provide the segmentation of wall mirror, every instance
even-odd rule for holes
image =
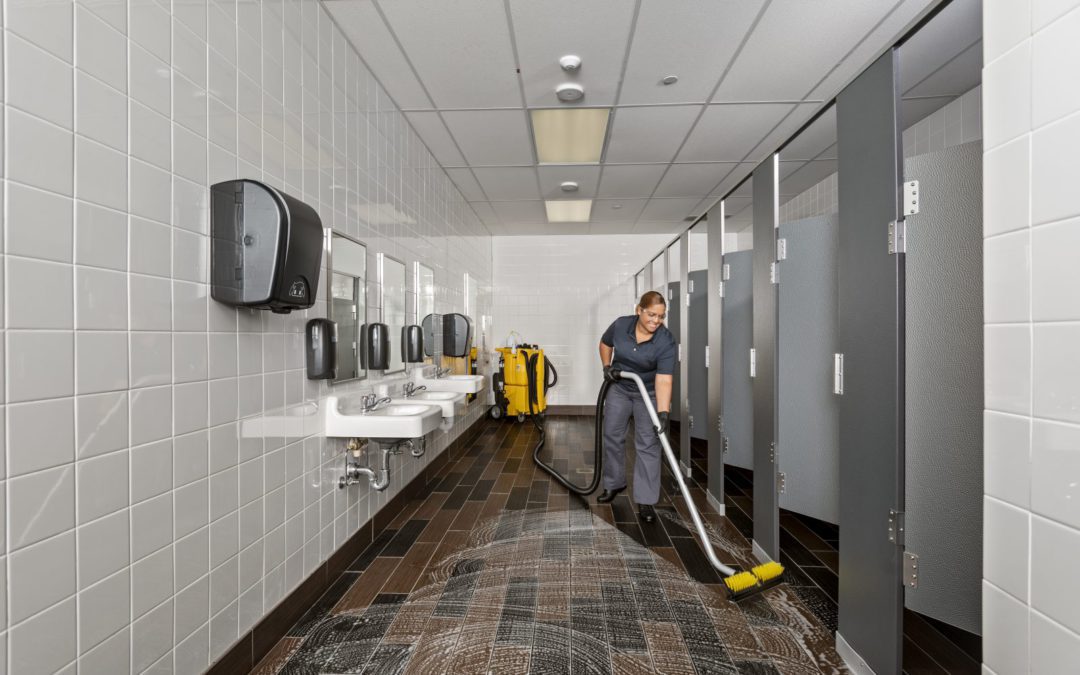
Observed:
[[[327,268],[331,271],[327,275],[328,317],[337,324],[336,367],[334,383],[366,378],[366,369],[361,360],[360,339],[361,328],[366,316],[366,245],[347,236],[327,230]]]
[[[379,254],[379,271],[381,291],[382,322],[388,325],[390,337],[390,367],[384,372],[389,373],[401,372],[405,370],[404,355],[401,351],[401,338],[402,330],[406,324],[406,266],[403,262],[385,254]]]
[[[416,323],[421,324],[425,317],[432,316],[434,320],[435,302],[434,273],[433,269],[417,261],[414,265],[414,287],[416,291]],[[424,332],[424,345],[425,363],[432,363],[434,352],[434,338]]]

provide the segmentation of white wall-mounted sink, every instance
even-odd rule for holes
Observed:
[[[415,380],[416,384],[426,386],[429,392],[454,392],[470,394],[479,393],[484,387],[485,379],[484,375],[449,375],[439,378],[428,378],[420,375]]]
[[[451,418],[463,412],[465,403],[466,393],[443,391],[420,391],[409,397],[396,397],[391,400],[394,405],[404,405],[420,403],[427,405],[434,405],[440,407],[443,418]]]
[[[367,413],[361,413],[358,406],[343,405],[337,397],[331,396],[326,399],[324,406],[325,411],[324,428],[326,436],[346,438],[366,438],[386,441],[419,438],[439,428],[442,418],[442,410],[439,406],[416,403],[392,404]],[[351,409],[355,412],[342,412]]]

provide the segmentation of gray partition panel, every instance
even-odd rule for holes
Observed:
[[[890,510],[903,511],[903,361],[904,277],[903,254],[889,254],[888,241],[889,222],[898,219],[900,195],[900,139],[898,123],[897,58],[895,48],[878,59],[837,97],[840,224],[838,267],[840,351],[844,354],[844,390],[840,403],[840,493],[839,618],[838,643],[855,651],[877,675],[893,675],[901,672],[902,593],[900,544],[889,537]]]
[[[905,591],[905,604],[911,609],[977,634],[981,633],[981,596],[983,475],[982,412],[983,405],[982,220],[982,145],[978,141],[905,160],[905,179],[919,181],[920,213],[907,217],[906,360],[907,411],[906,416],[906,550],[918,555],[918,587]]]
[[[667,316],[665,325],[672,334],[677,345],[681,342],[681,295],[679,282],[668,282]],[[681,408],[680,403],[681,381],[678,362],[674,370],[670,420],[679,421]]]
[[[705,287],[707,295],[708,329],[708,413],[706,425],[708,437],[708,465],[707,492],[719,506],[724,504],[724,464],[725,460],[723,432],[719,423],[722,419],[725,367],[722,348],[724,323],[723,308],[725,299],[719,291],[722,281],[724,233],[724,207],[722,203],[710,210],[706,223],[707,233],[708,266]]]
[[[839,523],[839,398],[833,392],[833,356],[839,351],[837,329],[837,275],[838,215],[834,213],[779,225],[779,237],[785,240],[786,258],[780,263],[778,342],[779,346],[778,377],[778,442],[779,470],[785,474],[785,490],[780,496],[780,507],[833,523]]]
[[[756,554],[774,560],[779,558],[779,513],[775,443],[777,436],[776,411],[777,384],[776,380],[777,344],[777,286],[772,279],[771,265],[776,262],[777,182],[778,178],[776,156],[772,155],[753,171],[753,339],[756,356],[756,374],[753,381],[754,417],[754,438],[753,537]]]
[[[723,337],[722,346],[723,381],[722,410],[724,434],[727,450],[724,462],[740,468],[753,470],[753,393],[749,370],[749,354],[753,343],[752,268],[752,250],[724,254],[723,260],[729,271],[729,277],[725,282],[725,291],[722,308]]]
[[[707,270],[699,270],[689,273],[688,277],[691,289],[689,292],[688,335],[684,348],[687,356],[687,384],[685,398],[689,401],[688,420],[690,431],[689,438],[706,439],[708,402],[707,380],[708,376],[706,366],[705,353],[708,342],[708,316],[707,295],[708,274]],[[684,456],[684,461],[689,462],[689,456]]]
[[[691,475],[691,450],[690,446],[692,413],[689,409],[689,370],[691,343],[689,324],[690,289],[689,278],[689,231],[685,230],[680,236],[679,257],[679,271],[680,287],[683,291],[683,300],[680,304],[680,335],[683,336],[681,357],[677,366],[680,384],[679,392],[680,420],[681,426],[679,456],[685,475]]]

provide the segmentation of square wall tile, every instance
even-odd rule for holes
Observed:
[[[172,333],[131,332],[130,337],[130,384],[132,388],[166,384],[172,381]]]
[[[70,64],[29,42],[10,34],[7,38],[6,103],[23,111],[69,130],[73,129],[73,70]]]
[[[76,272],[76,327],[82,330],[126,330],[128,326],[128,311],[127,294],[128,278],[126,273],[87,267],[77,267]]]
[[[128,98],[121,92],[79,69],[75,76],[75,128],[76,132],[120,152],[128,152]]]
[[[8,257],[6,261],[7,287],[12,291],[17,288],[33,289],[33,292],[9,292],[6,303],[8,328],[23,329],[72,329],[74,321],[73,283],[73,268],[69,265],[24,258]]]
[[[15,255],[71,263],[74,248],[72,204],[72,198],[10,182],[7,189],[6,240],[6,252]]]
[[[96,16],[82,6],[77,5],[75,18],[76,46],[76,66],[123,93],[127,93],[127,41],[125,35]]]
[[[8,634],[10,646],[9,660],[12,673],[37,672],[55,672],[76,658],[76,599],[72,597],[67,600],[15,627]]]
[[[1080,110],[1080,94],[1073,87],[1061,87],[1062,73],[1076,72],[1080,65],[1080,45],[1075,38],[1080,32],[1080,13],[1070,12],[1032,37],[1032,121],[1034,126],[1038,127]]]
[[[129,510],[125,509],[78,528],[78,552],[77,556],[79,588],[84,589],[113,574],[130,564],[129,548],[128,544],[130,535]]]
[[[130,251],[130,271],[142,274],[167,277],[170,273],[172,257],[171,250],[171,230],[169,226],[132,216],[129,225]]]
[[[133,622],[132,627],[132,662],[135,672],[142,672],[164,655],[173,647],[173,602],[169,600]]]
[[[75,524],[75,493],[74,466],[70,464],[61,467],[7,480],[9,542],[11,551],[37,542],[73,528]]]
[[[128,203],[128,160],[126,154],[80,136],[76,138],[75,155],[75,195],[78,199],[119,210],[126,210]]]
[[[1031,248],[1029,231],[1025,231],[989,238],[984,241],[984,319],[986,323],[1024,322],[1030,320],[1031,312],[1030,302],[1031,272]]]
[[[127,216],[121,212],[104,208],[80,201],[76,208],[76,250],[75,259],[78,264],[123,271],[127,271],[128,235]],[[124,296],[126,302],[126,288]]]
[[[984,580],[982,599],[983,663],[997,673],[1017,673],[1028,672],[1029,639],[1028,634],[1028,607],[1003,591]]]
[[[10,614],[9,618],[10,624],[16,624],[75,593],[76,587],[75,552],[75,531],[68,532],[14,552],[9,558],[9,570],[12,582],[8,589]]]
[[[71,3],[43,3],[38,0],[8,0],[5,9],[6,28],[70,63],[74,60],[73,44],[73,7]]]
[[[156,387],[132,390],[130,394],[130,415],[131,425],[130,438],[132,445],[139,445],[166,438],[171,436],[173,427],[173,399],[171,386]]]
[[[1080,298],[1075,290],[1080,287],[1080,267],[1074,264],[1075,253],[1080,250],[1080,219],[1072,219],[1061,223],[1039,227],[1032,230],[1032,277],[1031,281],[1032,317],[1034,321],[1080,321]]]
[[[986,325],[985,330],[985,348],[984,363],[986,408],[992,410],[1024,414],[1031,414],[1031,329],[1025,325]]]
[[[74,334],[68,332],[8,331],[6,335],[7,353],[7,402],[15,402],[55,397],[70,396],[74,393]]]
[[[1053,124],[1039,129],[1032,134],[1031,217],[1035,225],[1080,215],[1080,195],[1073,189],[1080,177],[1080,168],[1074,160],[1071,151],[1080,141],[1080,116],[1074,115]]]
[[[984,499],[983,521],[983,575],[986,580],[1022,601],[1028,601],[1028,551],[1026,545],[1020,545],[1029,541],[1029,512],[988,497]]]
[[[986,149],[993,148],[1031,130],[1031,98],[1015,93],[1031,91],[1031,44],[1025,42],[993,62],[988,63],[983,70],[983,105],[984,141]]]
[[[27,403],[7,406],[7,471],[9,476],[16,476],[62,465],[73,461],[75,443],[74,400],[69,398]]]
[[[1031,557],[1031,606],[1074,632],[1080,631],[1080,606],[1074,600],[1080,596],[1080,579],[1070,572],[1075,566],[1075,561],[1080,559],[1080,531],[1045,519],[1039,516],[1032,516]]]
[[[122,390],[128,387],[128,373],[127,334],[119,331],[105,332],[78,331],[76,335],[77,377],[77,392],[83,394]]]
[[[112,454],[81,461],[76,464],[77,508],[78,522],[82,524],[115,512],[129,505],[129,455],[126,449]]]
[[[1074,666],[1080,662],[1080,635],[1067,629],[1037,612],[1032,612],[1030,618],[1030,629],[1031,653],[1030,672],[1051,675],[1069,675]]]
[[[130,275],[129,279],[130,301],[130,330],[168,331],[172,329],[172,307],[171,282],[167,279]]]
[[[989,63],[1031,36],[1031,0],[1014,0],[995,7],[993,11],[983,12],[983,17],[984,63]]]
[[[168,439],[132,448],[130,452],[131,460],[131,503],[135,504],[147,499],[164,493],[172,489],[173,483],[172,473],[173,463],[173,443],[171,439]]]
[[[1031,472],[1032,510],[1046,517],[1071,526],[1080,529],[1080,426],[1035,420],[1032,438],[1032,457]]]
[[[73,134],[69,131],[8,107],[6,111],[8,130],[6,138],[7,177],[11,180],[63,195],[72,196],[74,180],[74,155]]]
[[[81,672],[92,673],[122,673],[130,671],[130,628],[125,628],[104,641],[80,657],[78,666]]]
[[[1080,423],[1080,324],[1038,324],[1034,326],[1033,394],[1034,412],[1036,416]]]
[[[79,593],[79,624],[80,648],[84,653],[124,627],[130,620],[131,605],[130,572],[126,569]]]

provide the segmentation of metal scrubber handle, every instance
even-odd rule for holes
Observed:
[[[703,522],[681,473],[679,464],[671,448],[666,432],[660,432],[658,435],[670,468],[676,479],[702,543],[703,548],[711,564],[724,575],[729,576],[736,574],[736,570],[721,563],[716,554]],[[629,379],[635,382],[644,401],[650,418],[655,429],[660,430],[661,425],[650,396],[639,374],[623,370],[618,372],[617,377]]]

